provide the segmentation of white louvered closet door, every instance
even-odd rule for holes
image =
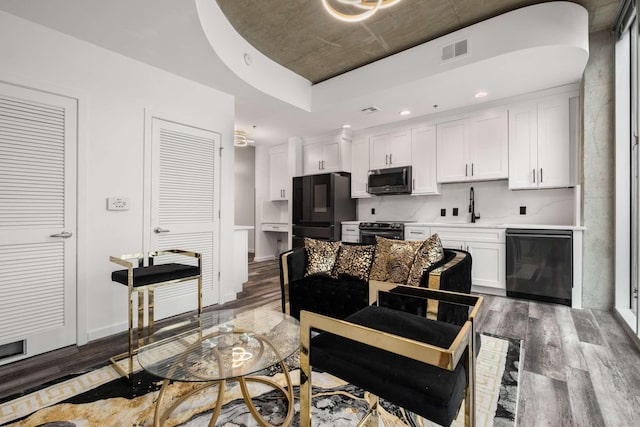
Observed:
[[[0,365],[76,343],[76,186],[77,100],[6,84],[0,82]]]
[[[220,164],[219,158],[220,134],[160,119],[152,118],[152,151],[151,250],[178,248],[202,253],[203,305],[217,304],[219,298],[218,274],[219,220],[218,216]],[[161,318],[197,309],[197,288],[195,280],[185,283],[158,288],[156,292],[156,318]],[[185,257],[177,257],[176,261],[185,262]]]

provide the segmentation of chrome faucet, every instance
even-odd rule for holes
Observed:
[[[480,219],[480,214],[476,215],[475,208],[475,202],[474,189],[472,186],[470,189],[470,198],[469,211],[471,219],[471,223],[475,223],[477,219]]]

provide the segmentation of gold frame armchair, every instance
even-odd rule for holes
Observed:
[[[369,298],[371,305],[342,320],[306,311],[301,311],[300,328],[301,339],[300,364],[301,373],[300,388],[300,426],[311,426],[312,366],[341,378],[371,393],[373,402],[369,411],[358,425],[378,425],[378,396],[441,425],[449,425],[456,417],[465,402],[465,427],[475,427],[475,373],[476,335],[474,323],[483,300],[481,296],[381,282],[371,281]],[[469,317],[460,326],[377,305],[384,293],[443,302],[467,307]],[[312,331],[321,332],[312,337]]]
[[[154,322],[154,290],[159,287],[192,280],[197,280],[197,300],[198,314],[202,314],[202,257],[200,253],[178,249],[167,249],[165,250],[151,251],[148,255],[148,266],[144,266],[144,254],[140,253],[110,256],[110,261],[126,268],[112,273],[112,280],[128,287],[128,351],[110,359],[115,369],[123,376],[128,377],[133,371],[133,357],[139,347],[144,344],[144,315],[146,307],[148,321],[147,326],[147,336],[151,335]],[[173,262],[159,265],[157,261],[157,257],[179,255],[197,259],[197,266]],[[133,302],[133,293],[138,293],[137,347],[134,347]],[[123,370],[117,362],[128,357],[129,361],[128,371]],[[144,296],[146,291],[148,296],[146,306]]]

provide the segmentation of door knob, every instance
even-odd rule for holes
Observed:
[[[73,234],[74,233],[65,230],[60,233],[58,233],[50,235],[50,237],[63,238],[70,238]]]
[[[162,233],[166,233],[170,232],[170,230],[161,228],[162,227],[155,227],[154,230],[154,232],[158,234]]]

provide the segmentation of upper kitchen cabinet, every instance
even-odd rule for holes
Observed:
[[[430,125],[411,129],[411,146],[412,168],[412,194],[417,195],[439,194],[439,186],[437,182],[436,153],[437,148],[436,129],[436,125]]]
[[[392,167],[406,166],[411,165],[411,131],[407,129],[402,131],[372,136],[370,139],[370,169],[382,169]]]
[[[468,181],[481,181],[507,178],[509,173],[508,154],[508,119],[507,110],[483,112],[467,118],[437,124],[437,181],[441,183]]]
[[[288,144],[283,144],[271,148],[269,152],[269,198],[271,201],[288,200],[288,188],[289,184],[288,165]]]
[[[509,189],[528,189],[570,187],[575,184],[576,168],[576,161],[578,98],[573,94],[560,94],[512,107],[509,112],[509,161],[510,165]]]
[[[306,140],[302,147],[303,175],[306,175],[350,170],[350,139],[342,131],[338,134],[330,135],[326,135]]]
[[[354,198],[371,197],[367,191],[367,183],[369,167],[369,147],[369,137],[357,137],[359,138],[354,138],[351,144],[351,197]]]

